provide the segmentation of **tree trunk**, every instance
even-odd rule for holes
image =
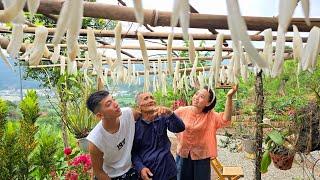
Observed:
[[[260,167],[262,155],[262,146],[263,130],[261,126],[258,125],[263,122],[264,110],[264,101],[263,88],[262,71],[261,71],[257,74],[256,79],[255,85],[256,95],[256,104],[257,108],[256,119],[257,126],[256,131],[255,137],[256,135],[256,151],[255,170],[255,179],[257,180],[261,180],[261,174]]]

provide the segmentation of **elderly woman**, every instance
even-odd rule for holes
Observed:
[[[178,139],[176,163],[178,172],[178,180],[210,180],[211,173],[210,164],[210,159],[217,156],[217,146],[216,133],[217,129],[229,125],[231,121],[232,111],[232,97],[238,89],[238,86],[233,86],[231,90],[227,94],[227,98],[225,106],[225,112],[219,113],[212,111],[216,103],[216,99],[214,91],[206,87],[197,91],[192,98],[192,105],[180,108],[175,111],[175,114],[179,116],[183,121],[185,125],[185,130],[177,135]]]

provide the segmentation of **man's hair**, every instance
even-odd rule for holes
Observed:
[[[138,92],[135,97],[135,102],[138,107],[140,95],[144,93],[145,92]]]
[[[216,98],[215,94],[213,90],[207,86],[204,86],[204,90],[205,88],[209,93],[209,100],[210,104],[203,109],[202,112],[206,113],[210,111],[215,107],[216,103]]]
[[[104,90],[100,91],[98,91],[91,94],[87,100],[86,102],[87,108],[95,114],[100,105],[100,103],[103,99],[109,95],[109,92]]]

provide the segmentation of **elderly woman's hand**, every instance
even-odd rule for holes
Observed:
[[[232,89],[231,88],[227,94],[227,97],[231,97],[235,94],[238,89],[238,85],[234,85],[233,84]]]

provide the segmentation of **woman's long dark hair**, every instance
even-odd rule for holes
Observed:
[[[201,111],[205,113],[206,113],[210,111],[215,107],[216,103],[216,97],[214,93],[211,88],[207,87],[209,86],[204,86],[204,90],[205,88],[209,93],[209,102],[212,102]]]

